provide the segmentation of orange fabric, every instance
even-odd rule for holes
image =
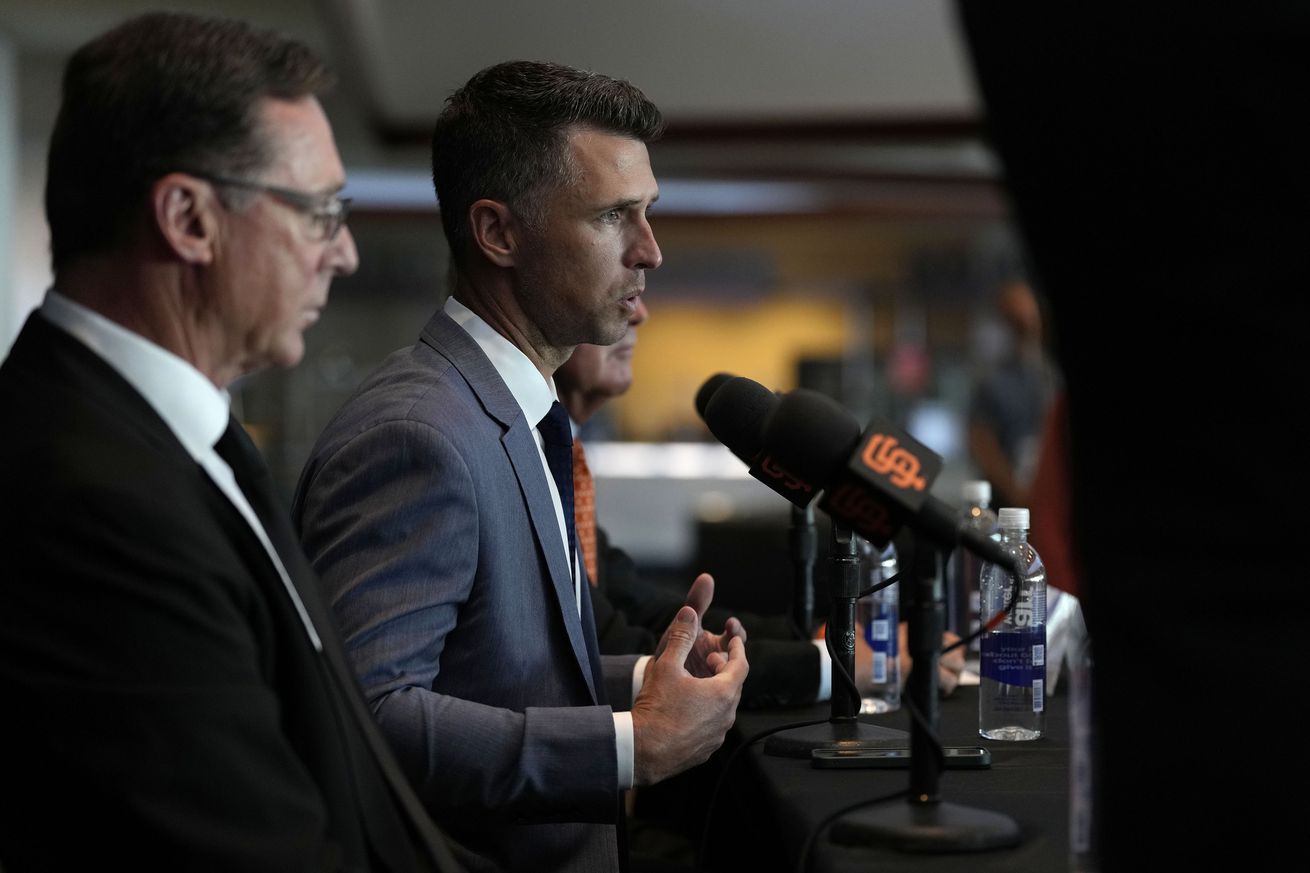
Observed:
[[[597,544],[594,485],[591,473],[587,464],[581,441],[575,438],[573,442],[574,511],[576,532],[590,583],[594,588],[598,581]]]

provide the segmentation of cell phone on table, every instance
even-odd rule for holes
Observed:
[[[909,748],[856,749],[819,748],[811,750],[811,767],[827,769],[860,768],[908,768],[912,760]],[[979,769],[991,767],[991,756],[989,749],[979,746],[953,746],[943,748],[945,769]]]

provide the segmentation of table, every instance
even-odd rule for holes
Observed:
[[[1019,826],[1018,846],[969,852],[912,852],[884,846],[851,846],[832,843],[829,816],[850,805],[901,795],[864,808],[870,810],[907,804],[903,794],[911,784],[907,769],[814,769],[806,759],[765,755],[763,739],[737,750],[765,729],[810,720],[826,720],[831,714],[831,705],[768,711],[741,711],[725,746],[710,762],[716,774],[712,799],[708,800],[709,836],[702,845],[698,866],[704,870],[742,869],[841,873],[855,871],[934,873],[941,871],[1004,871],[1008,873],[1051,873],[1068,868],[1069,733],[1065,694],[1048,698],[1045,735],[1041,740],[1012,743],[984,740],[977,735],[977,686],[963,686],[940,704],[939,733],[945,745],[981,745],[992,752],[990,769],[942,771],[939,783],[941,801],[975,810],[1003,814]],[[904,709],[895,713],[860,718],[873,724],[909,731],[909,713]]]

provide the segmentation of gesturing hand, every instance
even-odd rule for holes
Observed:
[[[704,678],[715,674],[717,664],[725,660],[731,639],[737,636],[744,644],[747,632],[736,617],[727,619],[723,633],[717,634],[706,631],[701,623],[712,601],[714,592],[714,580],[710,574],[702,573],[694,580],[685,600],[685,605],[695,610],[698,631],[685,663],[686,670],[693,676]],[[669,626],[661,637],[655,651],[657,657],[667,648],[670,634],[677,625],[676,621]],[[711,661],[712,656],[717,655],[721,656]]]
[[[646,669],[643,686],[632,707],[634,738],[634,776],[636,785],[653,784],[703,762],[719,747],[732,724],[749,667],[745,656],[743,634],[709,635],[727,638],[723,650],[709,651],[703,660],[708,676],[695,676],[686,668],[694,649],[703,636],[696,608],[684,604],[663,637],[659,652]]]

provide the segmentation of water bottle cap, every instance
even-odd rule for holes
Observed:
[[[1019,529],[1029,530],[1030,515],[1029,508],[1002,507],[997,514],[1000,528]]]
[[[962,498],[971,505],[986,503],[990,502],[992,494],[990,482],[986,480],[970,480],[964,482],[961,487]]]

